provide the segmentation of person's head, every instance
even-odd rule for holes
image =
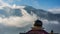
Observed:
[[[41,27],[42,27],[43,24],[42,21],[38,20],[36,20],[34,24],[34,26]]]

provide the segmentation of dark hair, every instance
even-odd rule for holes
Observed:
[[[34,26],[41,26],[42,28],[42,21],[38,20],[36,20],[34,24]]]

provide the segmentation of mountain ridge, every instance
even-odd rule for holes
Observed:
[[[31,6],[15,6],[15,5],[12,7],[5,6],[4,5],[3,10],[1,8],[0,11],[1,12],[1,9],[3,12],[2,13],[4,13],[4,11],[5,11],[6,16],[10,16],[8,15],[7,14],[5,10],[9,9],[7,10],[10,10],[9,14],[11,13],[11,15],[12,15],[15,16],[13,15],[18,16],[22,16],[20,8],[21,9],[27,10],[25,11],[31,15],[31,11],[32,12],[41,18],[42,18],[50,20],[55,20],[60,21],[60,17],[59,19],[60,15],[60,14],[54,14],[48,11],[46,11],[42,9],[38,9],[34,8]],[[14,8],[15,8],[15,9],[14,10]],[[13,13],[12,14],[12,12],[13,12]]]

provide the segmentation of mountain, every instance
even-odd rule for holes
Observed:
[[[60,21],[60,14],[54,14],[48,11],[46,11],[42,9],[36,9],[30,6],[27,6],[24,8],[30,15],[32,11],[34,13],[41,18],[47,19],[53,21],[51,20],[55,21],[54,20]]]
[[[25,6],[25,7],[24,6],[18,6],[18,7],[16,7],[14,6],[14,8],[10,7],[7,6],[7,7],[6,6],[5,7],[3,7],[3,9],[0,9],[0,14],[2,14],[5,15],[5,17],[9,17],[9,16],[24,16],[22,15],[22,12],[21,12],[22,10],[21,9],[25,10],[28,14],[32,15],[31,11],[32,12],[37,15],[39,17],[44,19],[48,19],[48,20],[57,20],[57,21],[60,21],[60,14],[54,14],[48,11],[46,11],[42,9],[37,9],[32,7],[32,6]],[[24,7],[24,8],[23,7]],[[8,13],[7,13],[8,12]]]
[[[18,8],[15,9],[7,6],[3,6],[5,7],[1,7],[4,9],[0,9],[0,14],[6,15],[5,16],[5,17],[14,16],[22,16],[21,12],[22,11]]]

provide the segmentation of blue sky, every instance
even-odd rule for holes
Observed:
[[[13,4],[20,5],[27,5],[35,7],[36,8],[43,9],[47,10],[45,9],[56,8],[60,8],[60,0],[3,0],[3,1],[11,4],[12,6]]]

